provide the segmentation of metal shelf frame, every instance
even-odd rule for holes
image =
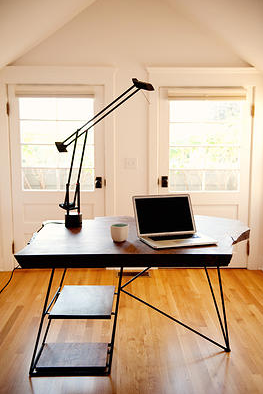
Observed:
[[[34,348],[29,374],[31,376],[73,376],[82,375],[103,376],[110,375],[111,371],[116,331],[120,297],[121,292],[144,304],[162,315],[170,319],[222,349],[226,352],[230,352],[229,338],[226,313],[220,267],[216,265],[218,283],[220,292],[221,306],[221,314],[215,295],[211,280],[206,266],[203,265],[215,308],[220,327],[224,341],[224,345],[205,335],[158,308],[124,289],[125,287],[148,271],[151,267],[146,268],[137,274],[126,283],[122,284],[123,271],[124,267],[120,268],[117,288],[116,297],[115,310],[110,314],[114,316],[110,343],[104,345],[106,350],[105,365],[84,365],[67,365],[61,366],[53,365],[42,367],[38,365],[43,350],[47,348],[46,341],[51,322],[54,319],[50,317],[40,345],[41,334],[45,317],[49,315],[50,310],[57,300],[61,292],[66,273],[66,269],[64,269],[58,288],[48,305],[55,269],[52,269],[45,299],[39,327]],[[74,315],[70,318],[74,319]],[[87,355],[87,359],[91,356]]]

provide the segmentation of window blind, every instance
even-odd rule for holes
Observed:
[[[168,88],[168,99],[171,100],[231,100],[245,100],[247,93],[245,88],[239,87],[235,87],[231,88],[227,87],[181,87],[175,88]]]

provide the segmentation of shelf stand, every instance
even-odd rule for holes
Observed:
[[[113,353],[117,322],[123,268],[121,268],[118,283],[118,290],[116,294],[113,286],[65,286],[62,288],[66,272],[66,268],[63,272],[58,289],[48,305],[55,269],[52,269],[43,308],[29,372],[29,376],[68,376],[87,375],[109,375],[111,371]],[[52,320],[57,319],[110,319],[113,315],[113,321],[111,339],[111,343],[47,343],[46,341]],[[44,322],[45,316],[48,316],[48,321],[46,329],[44,333],[41,345],[39,345]],[[85,296],[91,298],[90,305],[85,306]],[[113,298],[115,294],[116,300],[114,311],[112,313]],[[68,302],[75,293],[76,301]],[[84,307],[82,311],[79,305],[83,302]]]

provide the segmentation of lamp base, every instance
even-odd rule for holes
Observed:
[[[74,212],[65,214],[65,227],[68,228],[75,228],[82,227],[82,215],[81,213]]]

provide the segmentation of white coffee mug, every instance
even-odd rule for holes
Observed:
[[[114,242],[122,242],[126,240],[128,236],[128,231],[129,225],[126,223],[118,223],[111,225],[111,236]]]

